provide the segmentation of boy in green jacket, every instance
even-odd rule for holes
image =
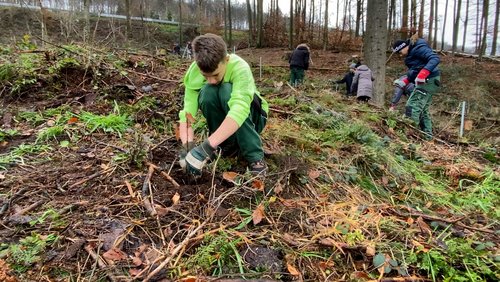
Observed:
[[[231,154],[237,151],[248,161],[250,172],[256,175],[265,174],[267,170],[260,134],[266,125],[269,107],[267,103],[260,95],[256,88],[252,72],[249,65],[241,58],[235,54],[227,55],[227,46],[221,37],[213,34],[207,34],[196,37],[192,43],[195,61],[191,65],[184,77],[185,94],[184,99],[184,107],[179,114],[180,121],[179,132],[182,145],[179,164],[189,173],[195,175],[200,175],[204,166],[215,157],[217,149],[220,145],[223,154]],[[209,131],[209,136],[200,146],[194,146],[194,132],[189,121],[195,115],[200,108],[206,119]]]

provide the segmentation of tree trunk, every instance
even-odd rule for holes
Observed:
[[[411,27],[410,34],[413,35],[417,30],[417,15],[416,10],[417,12],[417,7],[416,0],[411,0]]]
[[[434,13],[435,11],[434,17],[435,21],[434,30],[433,41],[432,45],[433,49],[437,49],[437,39],[438,21],[438,0],[434,0],[435,3],[434,8],[435,6]]]
[[[384,106],[385,96],[385,69],[387,44],[386,46],[387,38],[387,0],[368,0],[367,17],[367,23],[369,23],[366,28],[364,50],[364,55],[366,63],[372,71],[375,78],[374,85],[374,90],[373,94],[375,103],[380,106]]]
[[[46,18],[47,18],[46,15],[48,12],[48,10],[44,7],[43,6],[42,0],[38,0],[38,4],[40,8],[40,12],[41,20],[40,18],[41,30],[41,38],[42,40],[41,45],[43,46],[45,45],[45,41],[47,41],[47,37]]]
[[[292,50],[294,49],[294,44],[293,40],[294,36],[293,34],[294,28],[294,18],[293,13],[294,15],[294,9],[293,4],[294,0],[290,0],[290,19],[289,26],[290,24],[289,31],[289,49]]]
[[[434,0],[430,0],[430,11],[429,18],[428,35],[428,41],[431,46],[433,38],[432,36],[433,32],[434,16]]]
[[[424,14],[425,0],[421,0],[421,3],[419,16],[418,29],[418,33],[419,37],[423,37],[424,23]]]
[[[409,33],[408,30],[408,16],[409,8],[408,1],[410,0],[402,0],[402,17],[401,36],[399,37],[403,38],[407,38]]]
[[[464,27],[463,38],[461,51],[464,52],[465,52],[466,38],[467,31],[468,27],[468,23],[469,7],[469,0],[467,0],[466,3],[465,12],[467,13],[465,14]],[[497,4],[499,1],[497,0]]]
[[[228,47],[232,48],[233,47],[232,36],[232,25],[231,4],[231,0],[227,0],[228,7],[227,8],[228,16],[227,14],[228,26],[228,32],[229,36],[228,43]]]
[[[324,19],[323,38],[323,50],[327,50],[328,44],[328,30],[329,32],[328,25],[328,13],[329,9],[328,8],[328,4],[329,0],[325,0],[325,4]]]
[[[481,7],[478,2],[476,5],[476,25],[475,48],[475,53],[478,54],[480,53],[481,45],[481,38],[483,22],[482,22],[484,18],[481,15]]]
[[[461,7],[462,1],[460,0],[455,0],[456,8],[455,16],[454,20],[453,35],[452,54],[453,56],[457,50],[457,45],[459,28],[461,12]]]
[[[357,0],[356,3],[356,20],[355,33],[355,37],[359,37],[360,33],[361,18],[362,14],[362,9],[363,1],[361,0]]]
[[[390,0],[389,8],[389,12],[388,29],[388,34],[391,35],[395,20],[396,2],[395,0]]]
[[[443,27],[441,39],[441,50],[444,50],[444,39],[446,28],[447,15],[448,9],[448,0],[446,0],[445,8],[445,12],[443,22]]]
[[[258,28],[257,35],[257,47],[261,48],[262,46],[263,48],[263,0],[257,0],[257,30]]]
[[[183,39],[182,26],[183,28],[182,21],[182,8],[183,0],[179,0],[178,4],[179,6],[179,45],[182,46]],[[128,1],[130,0],[126,0]]]
[[[500,4],[500,0],[497,0],[496,3],[496,8],[494,24],[493,30],[492,49],[490,54],[492,55],[490,56],[495,56],[496,54],[497,45],[498,29],[499,22]]]
[[[253,44],[253,32],[252,15],[252,10],[250,2],[250,0],[246,0],[247,13],[248,27],[248,43],[250,48]]]
[[[483,55],[485,55],[487,46],[487,42],[488,26],[489,0],[483,0],[483,15],[482,13],[483,21],[483,26],[484,24],[483,30],[481,44],[481,48],[478,60],[482,60]]]
[[[89,39],[90,29],[90,8],[91,0],[85,0],[83,1],[84,9],[84,22],[83,41],[84,43],[88,43]]]
[[[130,35],[131,37],[132,32],[131,23],[131,13],[130,4],[130,0],[125,0],[125,4],[126,22],[126,36],[128,39]],[[181,1],[183,0],[178,0]]]

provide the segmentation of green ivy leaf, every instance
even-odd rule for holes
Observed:
[[[385,263],[385,255],[381,253],[377,253],[373,258],[373,264],[375,268],[379,268],[381,266]]]

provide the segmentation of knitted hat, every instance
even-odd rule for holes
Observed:
[[[356,64],[354,63],[353,63],[349,65],[349,69],[355,69],[356,68]]]
[[[398,53],[404,48],[408,46],[409,46],[409,40],[397,40],[393,45],[393,51],[394,53]]]

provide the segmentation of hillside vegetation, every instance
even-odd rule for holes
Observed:
[[[185,176],[177,165],[175,124],[182,101],[181,78],[190,62],[173,56],[93,48],[75,45],[59,45],[40,48],[27,35],[15,45],[0,48],[0,84],[2,126],[0,139],[0,280],[5,281],[151,281],[209,281],[215,278],[314,281],[497,281],[500,277],[499,229],[500,181],[498,142],[498,122],[493,109],[498,107],[498,65],[444,57],[442,68],[445,85],[433,108],[438,140],[426,143],[401,114],[345,98],[327,81],[343,74],[348,53],[315,52],[313,58],[317,70],[308,71],[306,84],[296,89],[287,85],[288,71],[281,49],[245,49],[237,52],[252,64],[259,89],[271,105],[271,115],[263,137],[270,171],[265,181],[251,178],[238,158],[219,158],[197,179]],[[475,120],[465,139],[457,139],[457,114],[455,108],[464,96],[471,102],[469,118]],[[388,67],[388,94],[391,78],[402,72],[401,60],[395,58]],[[203,119],[197,116],[195,127],[201,141],[206,132]],[[258,63],[262,56],[264,65],[261,79]],[[330,65],[331,71],[320,70]]]

